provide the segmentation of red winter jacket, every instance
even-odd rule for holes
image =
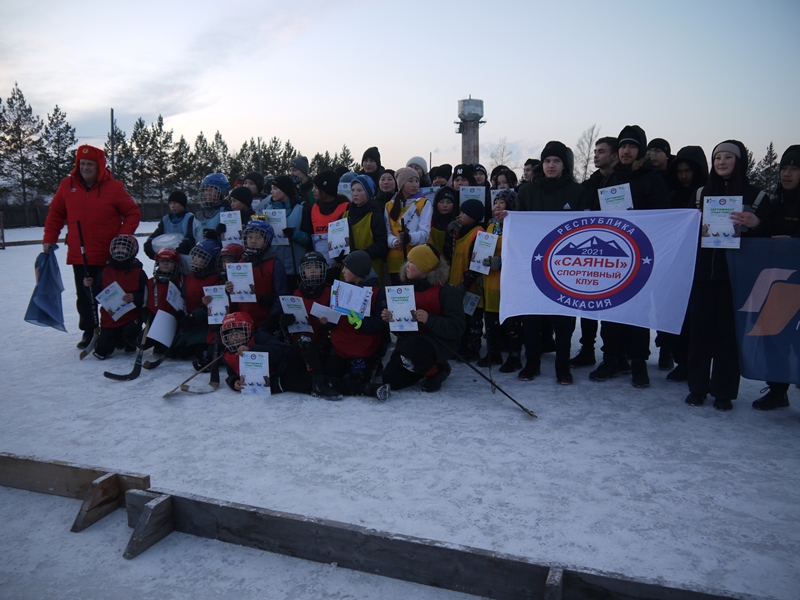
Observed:
[[[129,194],[122,183],[114,179],[106,166],[105,155],[101,150],[88,146],[80,146],[77,152],[74,170],[61,183],[51,202],[45,228],[43,243],[56,243],[65,223],[68,228],[66,241],[68,248],[67,265],[82,264],[83,260],[80,250],[80,242],[76,223],[80,220],[89,265],[104,266],[110,255],[109,250],[111,240],[118,234],[134,234],[141,218],[139,207]],[[86,189],[79,172],[79,162],[81,158],[98,162],[98,182],[90,189]]]

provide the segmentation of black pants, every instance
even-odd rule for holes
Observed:
[[[95,348],[95,352],[100,355],[105,357],[111,354],[117,346],[121,344],[129,348],[137,345],[139,341],[139,336],[142,330],[141,321],[137,318],[119,327],[109,328],[103,327],[96,342]]]
[[[595,345],[598,329],[598,322],[599,321],[585,318],[580,318],[581,332],[580,343],[582,348],[590,348],[593,350]]]
[[[95,326],[94,307],[90,289],[85,287],[83,283],[85,273],[83,265],[73,265],[73,270],[77,299],[76,306],[79,317],[79,329],[83,331],[88,331],[93,330]],[[103,267],[99,266],[88,266],[88,273],[90,277],[95,281]]]
[[[692,288],[689,307],[690,322],[689,327],[688,383],[690,392],[696,395],[703,395],[711,393],[712,397],[732,400],[737,398],[740,378],[738,347],[735,331],[735,318],[731,285],[729,281],[695,281]]]
[[[648,360],[650,353],[650,330],[632,325],[603,321],[601,325],[601,337],[603,341],[603,352],[605,356],[620,358],[626,356],[632,360]]]
[[[556,353],[556,362],[568,362],[570,357],[571,340],[577,320],[573,317],[561,316],[549,316],[548,319],[552,320],[555,333]],[[540,315],[527,315],[522,317],[523,321],[524,341],[527,361],[539,361],[541,356],[541,323],[544,317]]]
[[[410,386],[421,380],[437,363],[436,351],[431,341],[424,337],[417,335],[410,335],[398,339],[395,349],[383,371],[382,378],[383,383],[389,383],[392,390],[399,390]]]

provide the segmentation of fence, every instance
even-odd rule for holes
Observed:
[[[45,223],[49,210],[49,206],[5,206],[0,213],[4,227],[7,229],[25,227],[43,227]],[[138,204],[142,215],[142,221],[158,221],[169,212],[168,204],[165,202],[161,203],[154,203]],[[186,209],[192,211],[198,209],[190,204]]]

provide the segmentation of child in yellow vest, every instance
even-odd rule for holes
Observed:
[[[427,202],[426,197],[419,192],[420,184],[419,177],[416,171],[408,166],[397,170],[396,175],[398,190],[391,202],[387,203],[385,209],[386,228],[388,241],[388,249],[387,262],[392,285],[401,285],[399,274],[409,249],[415,246],[426,244],[430,236],[430,230],[433,211],[431,204]]]
[[[342,217],[347,218],[350,231],[350,251],[363,250],[370,256],[372,267],[378,277],[379,287],[382,279],[384,259],[388,251],[386,226],[383,211],[379,210],[375,201],[375,188],[372,179],[365,175],[359,175],[350,182],[351,195],[352,199]]]
[[[459,211],[458,204],[457,194],[452,188],[444,186],[440,188],[436,193],[434,199],[434,208],[429,243],[436,248],[440,255],[444,255],[444,250],[447,228],[455,219]]]

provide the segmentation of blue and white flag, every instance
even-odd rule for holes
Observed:
[[[504,221],[500,305],[500,319],[521,315],[556,315],[577,316],[639,326],[679,334],[683,322],[692,284],[701,216],[699,210],[664,210],[588,212],[510,212]]]
[[[782,383],[800,383],[800,238],[742,238],[740,250],[728,250],[726,255],[731,279],[742,376],[749,379]]]

